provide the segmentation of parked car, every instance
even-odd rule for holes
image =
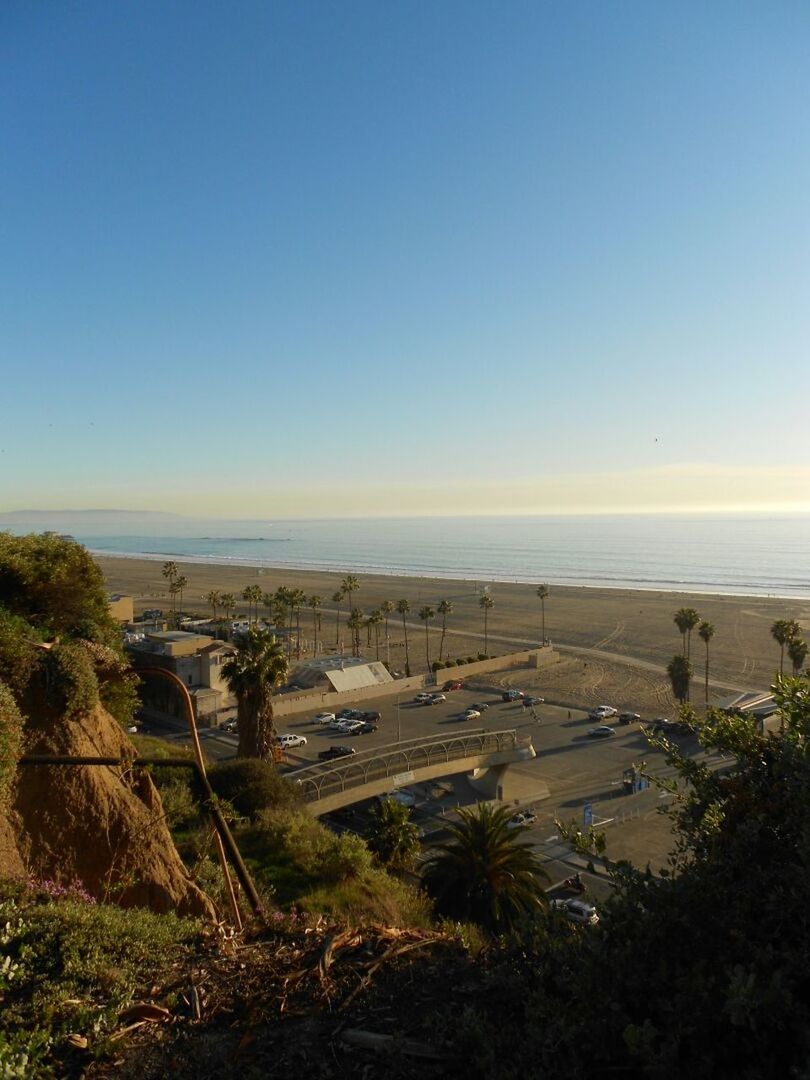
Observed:
[[[362,721],[356,729],[354,733],[359,735],[373,733],[378,730],[378,725],[376,722],[368,721]]]
[[[424,705],[432,705],[446,701],[446,694],[439,692],[430,694],[422,703]]]
[[[477,709],[471,708],[467,708],[462,714],[462,719],[467,720],[477,719],[480,718],[481,714]]]
[[[505,702],[512,702],[523,699],[525,695],[523,691],[515,689],[510,689],[502,692],[502,700]]]
[[[367,723],[373,723],[378,724],[382,718],[379,711],[370,710],[362,713],[360,719]]]
[[[543,697],[533,696],[527,696],[523,698],[522,703],[524,707],[532,707],[542,705],[545,699]]]
[[[150,620],[159,619],[163,617],[163,611],[160,609],[147,609],[142,614],[142,619],[146,620]]]
[[[332,723],[336,721],[336,714],[329,712],[324,712],[317,715],[313,718],[313,723],[324,726]]]
[[[470,705],[469,708],[479,711],[479,713],[489,708],[489,704],[487,703],[476,702]]]
[[[234,733],[238,732],[237,720],[232,719],[224,722],[221,726],[221,730],[228,733]]]
[[[673,733],[675,725],[673,721],[667,718],[655,718],[646,725],[646,730],[652,734],[663,733]]]
[[[326,750],[320,751],[318,755],[319,760],[325,761],[355,755],[356,751],[351,747],[340,745],[330,747]]]
[[[362,727],[364,722],[361,720],[354,720],[344,719],[337,722],[335,730],[343,734],[352,734],[358,731]]]
[[[418,692],[415,697],[414,701],[421,704],[425,703],[431,699],[433,695],[429,692]]]
[[[530,811],[524,811],[515,814],[507,823],[507,828],[515,828],[523,826],[528,826],[537,822],[537,815]]]
[[[640,721],[641,717],[638,713],[630,712],[621,712],[618,717],[619,723],[625,725]]]
[[[357,720],[362,719],[364,713],[360,710],[351,708],[344,708],[336,714],[337,719],[344,719]]]
[[[599,916],[595,907],[582,900],[575,899],[558,899],[552,900],[550,905],[551,909],[559,912],[574,922],[587,925],[596,925],[599,921]]]
[[[463,680],[452,680],[444,684],[442,689],[447,692],[452,691],[463,689],[464,685]]]
[[[289,733],[279,736],[278,743],[282,748],[293,748],[307,745],[307,740],[304,736],[296,734]]]
[[[587,735],[592,738],[603,738],[615,735],[615,730],[613,727],[606,725],[600,725],[602,726],[595,727],[588,730]]]
[[[588,712],[589,718],[596,720],[599,719],[606,719],[612,717],[617,716],[618,712],[615,708],[605,705],[600,705]]]

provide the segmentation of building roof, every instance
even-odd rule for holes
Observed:
[[[352,666],[342,670],[338,669],[326,671],[326,677],[336,691],[355,690],[392,682],[392,677],[383,664],[375,661]]]

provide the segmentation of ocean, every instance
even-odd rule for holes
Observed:
[[[125,531],[115,532],[115,524],[97,528],[89,521],[68,531],[96,553],[227,564],[423,576],[480,581],[501,581],[745,595],[810,598],[810,515],[680,515],[548,517],[480,517],[334,520],[224,521],[182,519],[151,520],[142,530],[129,514]],[[12,531],[27,531],[18,523]]]

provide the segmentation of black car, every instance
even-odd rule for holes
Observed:
[[[640,721],[641,718],[639,714],[632,712],[623,712],[619,714],[618,719],[619,723],[624,725]]]
[[[361,714],[360,719],[367,723],[371,723],[378,724],[381,720],[381,714],[377,711],[366,711]]]
[[[476,702],[469,706],[469,709],[474,710],[481,712],[489,708],[489,704],[487,703]]]
[[[532,707],[544,704],[544,698],[535,696],[529,696],[523,698],[522,703],[524,707]]]
[[[336,714],[336,719],[360,720],[364,719],[364,714],[359,710],[351,708],[344,708]]]
[[[353,733],[359,735],[373,733],[378,730],[378,724],[373,721],[364,721],[360,727]]]
[[[502,700],[505,702],[514,702],[522,699],[526,696],[523,691],[515,689],[510,689],[502,693]]]
[[[332,746],[318,754],[319,760],[325,761],[354,755],[356,752],[353,748],[340,745]]]

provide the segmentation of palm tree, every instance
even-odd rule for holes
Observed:
[[[420,619],[424,622],[425,626],[426,644],[426,662],[427,670],[430,671],[431,667],[429,652],[429,621],[435,617],[435,610],[426,604],[420,610],[418,614]]]
[[[776,621],[772,624],[771,631],[772,636],[780,646],[780,677],[783,673],[783,665],[785,646],[790,639],[789,627],[788,620],[782,619]]]
[[[234,612],[236,605],[236,599],[234,593],[226,592],[220,595],[220,604],[225,612],[226,618],[230,617]]]
[[[166,561],[162,567],[162,576],[167,580],[169,584],[178,576],[179,572],[178,564],[174,561]]]
[[[545,600],[549,594],[549,589],[547,584],[542,584],[536,588],[536,596],[541,600],[542,622],[542,644],[546,645],[545,618]]]
[[[352,608],[349,616],[347,620],[347,625],[352,631],[352,640],[353,656],[360,656],[360,632],[364,624],[364,618],[363,611],[358,608]]]
[[[689,701],[690,684],[692,672],[691,664],[685,655],[676,654],[667,666],[667,670],[674,695],[681,705]]]
[[[410,676],[409,653],[409,649],[407,629],[406,616],[410,611],[410,605],[407,599],[402,599],[397,602],[396,608],[397,613],[401,615],[403,625],[406,661],[405,667],[407,676]]]
[[[700,623],[700,617],[696,610],[691,608],[681,608],[675,614],[674,621],[682,635],[683,641],[683,654],[688,661],[690,657],[691,632]]]
[[[484,617],[484,653],[488,655],[488,613],[494,606],[494,601],[488,593],[484,593],[479,600],[479,606],[483,609]]]
[[[212,621],[216,622],[218,609],[221,605],[221,594],[216,590],[210,590],[203,598],[209,605],[212,609]]]
[[[419,829],[410,819],[410,809],[391,798],[386,798],[373,807],[369,815],[370,827],[366,834],[367,845],[380,863],[393,872],[399,873],[412,868],[420,850]]]
[[[288,657],[291,652],[291,640],[293,619],[292,606],[290,602],[291,590],[284,586],[279,586],[273,596],[275,608],[275,622],[278,627],[288,627],[289,631],[286,635],[286,646]]]
[[[705,676],[705,702],[707,709],[709,702],[709,644],[715,633],[715,628],[713,624],[705,620],[700,623],[698,630],[700,638],[704,641],[706,649]]]
[[[269,758],[274,729],[272,699],[273,691],[286,677],[288,666],[282,646],[271,632],[251,626],[247,634],[240,637],[235,654],[222,664],[222,677],[237,700],[239,742],[238,757],[256,757],[264,759]]]
[[[379,662],[379,629],[380,625],[383,621],[383,614],[380,608],[373,610],[369,616],[367,621],[367,625],[373,628],[375,635],[375,644],[376,658]]]
[[[177,610],[176,597],[180,590],[177,580],[175,579],[170,582],[169,587],[169,592],[171,597],[172,609],[172,625],[176,628],[177,622]]]
[[[321,628],[321,617],[320,610],[323,602],[321,595],[311,595],[307,602],[313,613],[313,656],[317,655],[318,638]]]
[[[443,648],[446,632],[446,624],[447,616],[454,612],[454,605],[450,600],[442,599],[437,606],[438,613],[442,616],[442,628],[438,658],[441,662],[443,653]]]
[[[335,592],[332,597],[332,602],[336,604],[336,630],[335,647],[338,648],[340,637],[340,606],[345,595],[341,587],[341,589]]]
[[[296,620],[296,658],[300,660],[301,652],[301,628],[300,624],[301,614],[301,607],[306,603],[307,599],[305,592],[300,589],[292,589],[289,594],[289,598],[291,617],[294,609]]]
[[[183,593],[188,584],[188,580],[185,576],[181,575],[175,579],[175,583],[179,597],[179,604],[181,613],[182,613]]]
[[[438,912],[451,918],[473,922],[492,934],[510,931],[520,917],[537,913],[546,903],[543,881],[547,876],[531,844],[522,839],[523,828],[509,828],[511,809],[484,803],[459,809],[460,822],[448,824],[451,838],[436,847],[425,868],[423,882],[435,901]]]
[[[385,600],[381,605],[380,609],[383,615],[385,624],[385,635],[387,639],[389,635],[389,616],[396,610],[396,606],[392,600]]]
[[[806,641],[800,637],[794,637],[788,642],[787,647],[788,654],[792,664],[794,678],[798,676],[805,661],[808,653],[808,646]]]
[[[351,612],[353,605],[352,593],[358,589],[359,589],[360,585],[358,578],[354,575],[349,575],[342,581],[342,589],[345,595],[347,595],[349,599],[349,607]]]
[[[242,599],[249,604],[249,619],[252,611],[253,614],[251,621],[258,622],[258,607],[263,598],[261,588],[257,585],[249,585],[242,590]]]

